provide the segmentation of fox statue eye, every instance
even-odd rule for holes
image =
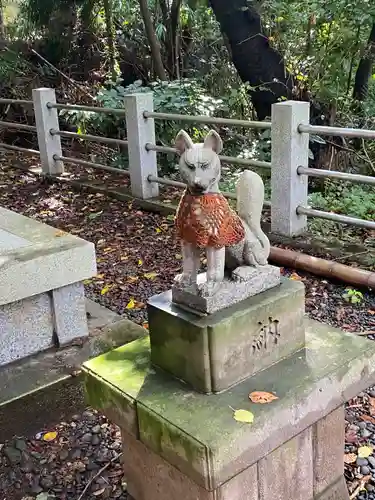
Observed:
[[[196,168],[194,164],[191,164],[187,162],[185,162],[187,167],[191,170],[195,170]]]

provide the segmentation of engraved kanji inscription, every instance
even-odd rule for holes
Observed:
[[[277,344],[280,336],[279,327],[279,320],[275,320],[271,317],[269,317],[268,323],[265,324],[259,321],[260,333],[254,340],[252,344],[252,349],[254,354],[262,349],[267,350],[272,345]]]

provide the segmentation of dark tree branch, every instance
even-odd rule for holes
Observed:
[[[156,75],[160,80],[166,81],[167,77],[161,56],[160,45],[156,35],[152,19],[150,9],[149,11],[147,0],[139,0],[139,3],[141,12],[145,27],[146,35],[149,42]]]
[[[271,115],[271,105],[281,98],[292,98],[293,78],[286,72],[282,56],[271,46],[263,31],[260,17],[257,11],[245,0],[210,0],[210,4],[221,27],[221,31],[228,39],[232,55],[232,60],[243,82],[249,83],[252,88],[251,93],[252,101],[258,117],[261,120]]]
[[[355,77],[355,82],[353,92],[353,99],[359,101],[365,101],[367,97],[368,93],[368,83],[370,78],[372,74],[372,70],[375,59],[375,22],[374,20],[372,27],[365,52],[359,63]]]

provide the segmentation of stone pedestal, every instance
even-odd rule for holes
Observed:
[[[54,345],[64,346],[76,338],[88,336],[88,332],[83,285],[82,281],[95,275],[96,271],[95,249],[93,244],[8,210],[0,208],[0,366],[40,352]]]
[[[201,317],[186,311],[172,303],[171,291],[150,298],[148,311],[151,345],[151,357],[152,363],[178,378],[190,384],[195,390],[206,393],[218,393],[249,377],[297,351],[303,347],[305,342],[304,313],[304,285],[300,282],[283,279],[280,286],[266,291],[216,313]]]
[[[191,312],[200,315],[212,314],[244,301],[249,298],[276,287],[280,284],[280,268],[270,265],[266,265],[261,267],[243,266],[239,267],[233,272],[231,277],[225,277],[216,293],[212,296],[204,297],[195,292],[189,291],[176,284],[172,287],[172,301]],[[197,284],[201,285],[205,283],[207,278],[205,273],[201,273],[198,277]]]
[[[298,351],[248,378],[220,394],[202,394],[190,389],[187,385],[152,365],[149,339],[138,340],[85,363],[84,368],[89,403],[100,410],[121,427],[124,444],[124,467],[130,495],[136,500],[309,500],[349,500],[343,476],[344,428],[343,403],[375,382],[375,345],[365,339],[307,319],[306,324],[306,346]],[[247,395],[254,391],[269,391],[279,398],[269,404],[253,404]],[[255,418],[252,424],[239,423],[232,417],[235,409],[251,410]]]

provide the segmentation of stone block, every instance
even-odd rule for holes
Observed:
[[[343,475],[325,490],[321,494],[314,496],[314,500],[350,500],[348,489],[345,480]]]
[[[365,388],[375,383],[375,344],[363,338],[311,320],[306,320],[306,348],[256,374],[247,380],[220,394],[204,395],[189,389],[187,385],[159,370],[153,368],[150,362],[150,348],[147,344],[147,339],[138,340],[88,362],[83,365],[89,385],[94,380],[88,403],[97,408],[117,408],[134,410],[139,439],[144,445],[203,488],[210,491],[217,489],[326,417]],[[276,394],[278,399],[267,405],[254,404],[248,399],[249,392],[263,390]],[[234,421],[232,408],[250,410],[255,418],[250,426]],[[313,456],[314,444],[305,438],[300,445],[300,449],[307,449],[306,441],[310,442],[310,451],[306,451],[306,457]]]
[[[300,434],[287,442],[259,461],[258,467],[259,487],[259,500],[304,500],[313,498],[313,467],[312,444],[312,433],[310,427]]]
[[[124,456],[123,467],[128,486],[127,490],[134,500],[175,500],[179,499],[188,500],[258,500],[257,466],[255,465],[247,469],[217,489],[212,491],[203,488],[151,450],[133,436],[122,430],[122,439]]]
[[[0,247],[4,247],[0,269],[0,305],[8,304],[28,297],[46,292],[90,278],[96,274],[95,248],[93,244],[67,233],[61,233],[54,228],[6,209],[0,208]],[[8,235],[14,235],[18,238],[12,238]]]
[[[333,483],[343,476],[344,470],[344,463],[343,459],[345,436],[345,424],[344,405],[337,409],[316,423],[313,428],[313,446],[314,468],[314,495],[317,496],[327,489]]]
[[[218,290],[213,296],[207,297],[203,297],[195,293],[190,292],[176,285],[172,286],[172,301],[192,311],[202,314],[211,314],[227,308],[233,305],[280,285],[280,268],[271,265],[267,265],[262,267],[256,268],[248,266],[242,266],[236,270],[231,278],[225,277]],[[198,277],[197,281],[199,285],[206,283],[206,273],[202,273]]]
[[[284,279],[280,286],[255,296],[224,310],[205,317],[199,317],[181,309],[171,302],[171,292],[167,292],[151,298],[148,305],[148,310],[152,363],[191,385],[196,390],[206,393],[218,393],[232,386],[303,347],[305,342],[304,317],[304,285],[300,282]]]
[[[12,303],[0,306],[0,365],[6,364],[52,347],[53,343],[53,321],[52,314],[51,299],[48,294],[41,294]]]
[[[76,338],[88,336],[88,328],[84,290],[83,283],[74,283],[74,284],[59,288],[52,291],[52,299],[55,327],[55,331],[60,346],[66,345]]]

